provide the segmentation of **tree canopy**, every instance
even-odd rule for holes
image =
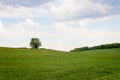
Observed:
[[[41,41],[40,43],[39,38],[32,38],[30,43],[30,47],[36,49],[40,48],[38,47],[41,46]]]
[[[96,46],[90,47],[87,46],[73,49],[72,51],[71,49],[71,52],[75,52],[84,51],[90,50],[103,49],[107,49],[116,48],[120,48],[120,43],[112,43],[110,44],[104,44]]]

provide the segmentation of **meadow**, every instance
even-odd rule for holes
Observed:
[[[0,48],[0,80],[120,80],[120,48],[114,49],[93,50],[88,51],[74,52],[70,52],[58,51],[47,49],[37,49],[39,50],[33,49],[22,49],[4,48]]]

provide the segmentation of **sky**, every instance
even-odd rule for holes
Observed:
[[[30,47],[29,45],[31,37],[32,38],[39,38],[42,43],[42,48],[46,48],[58,50],[63,50],[67,51],[73,49],[77,47],[89,46],[93,46],[103,44],[118,42],[120,42],[120,0],[0,0],[0,46],[11,47]]]

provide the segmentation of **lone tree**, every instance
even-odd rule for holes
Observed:
[[[39,38],[32,38],[30,44],[31,48],[38,49],[39,47],[40,45],[41,47],[41,41],[40,43]]]

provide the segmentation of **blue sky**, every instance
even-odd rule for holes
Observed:
[[[43,48],[47,48],[59,50],[69,50],[77,47],[88,46],[92,46],[102,44],[117,42],[120,42],[120,1],[118,0],[0,0],[0,46],[13,47],[29,47],[29,43],[31,38],[33,37],[37,37],[41,40]]]

